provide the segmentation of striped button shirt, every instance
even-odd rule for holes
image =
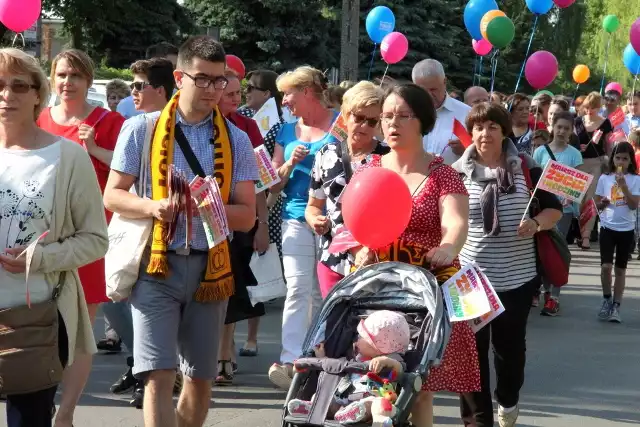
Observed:
[[[517,189],[514,194],[499,194],[498,210],[500,233],[496,236],[487,236],[484,232],[480,202],[480,196],[483,190],[483,185],[471,180],[467,177],[463,177],[464,183],[469,193],[469,228],[467,240],[459,256],[462,266],[475,261],[485,273],[494,287],[499,292],[517,288],[528,282],[536,276],[536,259],[533,238],[521,238],[517,236],[517,230],[529,200],[529,193],[524,176],[520,174],[515,174],[514,179]]]
[[[141,157],[146,129],[146,121],[145,116],[150,116],[154,121],[158,119],[160,112],[155,112],[147,115],[141,115],[133,117],[125,121],[120,132],[111,165],[111,169],[134,176],[139,177]],[[233,153],[232,190],[232,198],[236,183],[244,181],[255,181],[259,179],[257,165],[251,143],[247,135],[227,120]],[[212,175],[214,170],[212,138],[213,138],[213,125],[211,116],[199,123],[193,124],[186,123],[178,112],[176,122],[180,126],[196,157],[199,161],[206,174]],[[196,219],[193,223],[193,238],[191,248],[198,250],[208,250],[208,245],[202,222]],[[174,143],[174,164],[176,168],[183,171],[190,182],[195,176],[178,145]],[[178,222],[174,242],[170,245],[169,249],[173,250],[179,247],[184,247],[186,236],[185,222],[182,215]],[[151,197],[151,184],[149,179],[145,195]],[[150,177],[150,167],[148,171]]]

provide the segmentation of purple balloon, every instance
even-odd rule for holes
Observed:
[[[630,31],[630,42],[633,48],[638,55],[640,55],[640,18],[638,18],[632,25]]]
[[[476,54],[481,55],[479,56],[484,56],[490,53],[493,48],[493,47],[490,42],[485,39],[480,39],[482,40],[472,40],[472,46]]]
[[[525,77],[531,86],[536,89],[542,89],[552,83],[558,73],[558,62],[555,56],[551,52],[545,51],[537,51],[528,58],[525,67]]]

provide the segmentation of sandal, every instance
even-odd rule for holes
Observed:
[[[583,238],[580,242],[579,240],[578,246],[584,251],[589,251],[590,249],[590,239],[588,238]],[[586,241],[586,246],[585,244]]]
[[[230,360],[218,360],[218,375],[215,380],[216,385],[232,385],[234,376],[232,364]]]

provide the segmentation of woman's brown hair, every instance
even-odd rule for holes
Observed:
[[[93,85],[94,75],[94,64],[90,57],[83,51],[76,49],[71,49],[60,52],[55,58],[52,63],[50,77],[52,86],[54,85],[57,65],[59,61],[63,59],[82,76],[88,81],[88,86]]]
[[[490,103],[481,103],[474,106],[470,111],[466,119],[466,123],[467,131],[471,134],[475,125],[479,123],[483,123],[487,121],[491,121],[496,123],[500,126],[504,137],[508,136],[512,131],[512,122],[510,113],[501,105]]]

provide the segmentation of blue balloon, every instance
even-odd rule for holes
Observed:
[[[499,8],[495,0],[470,0],[465,7],[464,14],[464,22],[467,29],[474,40],[481,40],[483,37],[480,28],[480,24],[483,17],[488,11],[500,9]]]
[[[393,12],[387,6],[377,6],[368,13],[366,20],[366,29],[369,36],[374,43],[381,43],[385,36],[394,31],[395,25],[395,17]]]
[[[526,0],[526,4],[530,11],[536,14],[542,15],[547,13],[554,5],[553,0]]]
[[[628,70],[634,75],[640,74],[640,54],[636,53],[632,45],[628,44],[623,53],[623,61]]]

